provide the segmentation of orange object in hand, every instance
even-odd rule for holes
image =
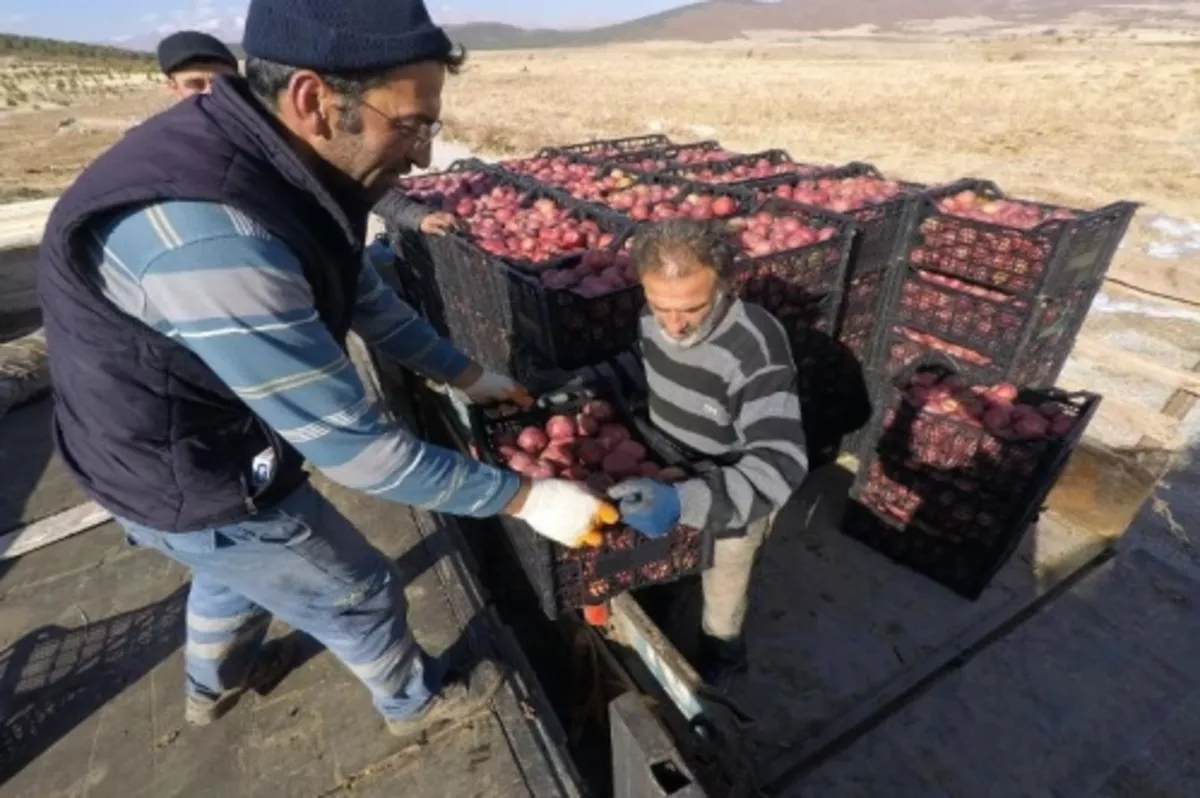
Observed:
[[[616,507],[608,503],[602,503],[600,508],[592,518],[589,531],[585,533],[581,540],[581,545],[585,547],[600,547],[604,541],[604,535],[601,528],[618,522],[620,517],[619,512]]]

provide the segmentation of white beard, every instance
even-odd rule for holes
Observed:
[[[672,345],[680,349],[688,349],[704,341],[721,320],[726,309],[726,295],[720,291],[714,301],[712,311],[696,329],[683,338],[674,338],[663,331],[665,339]]]

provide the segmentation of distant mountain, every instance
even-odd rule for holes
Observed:
[[[446,25],[449,35],[470,49],[483,50],[591,46],[604,44],[667,40],[709,42],[752,37],[761,34],[782,35],[871,25],[883,31],[902,31],[906,28],[952,18],[988,19],[1000,25],[1056,25],[1081,12],[1111,23],[1135,23],[1153,19],[1200,20],[1197,4],[1178,0],[777,0],[770,2],[755,0],[708,0],[613,25],[584,30],[531,29],[498,22],[478,22]],[[237,17],[207,19],[201,27],[228,42],[241,42],[243,18]],[[153,50],[165,32],[161,30],[155,34],[132,37],[121,44],[133,50]]]
[[[1113,23],[1192,18],[1200,22],[1196,4],[1175,0],[1045,0],[780,0],[776,2],[757,2],[753,0],[709,0],[622,23],[583,31],[532,30],[499,23],[476,23],[447,26],[452,37],[475,49],[516,49],[538,47],[563,47],[665,40],[708,42],[736,39],[769,32],[774,35],[851,28],[868,24],[884,31],[901,31],[910,26],[954,18],[985,18],[999,24],[1055,25],[1081,12]]]

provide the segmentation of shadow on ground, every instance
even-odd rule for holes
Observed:
[[[187,587],[183,586],[161,601],[142,608],[73,629],[47,625],[30,632],[0,656],[0,784],[8,780],[74,728],[169,656],[183,641]]]

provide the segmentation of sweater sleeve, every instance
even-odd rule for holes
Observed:
[[[388,195],[375,207],[374,212],[385,220],[385,222],[394,224],[402,229],[413,231],[419,231],[421,221],[435,209],[398,191],[394,191]]]
[[[486,516],[497,514],[511,499],[520,484],[516,475],[424,442],[396,424],[368,396],[353,365],[316,314],[312,292],[297,258],[285,245],[236,210],[212,203],[172,201],[125,212],[98,232],[101,289],[121,309],[188,347],[256,414],[331,479],[347,487],[406,504],[455,515]],[[417,360],[432,351],[423,339],[409,347]]]

